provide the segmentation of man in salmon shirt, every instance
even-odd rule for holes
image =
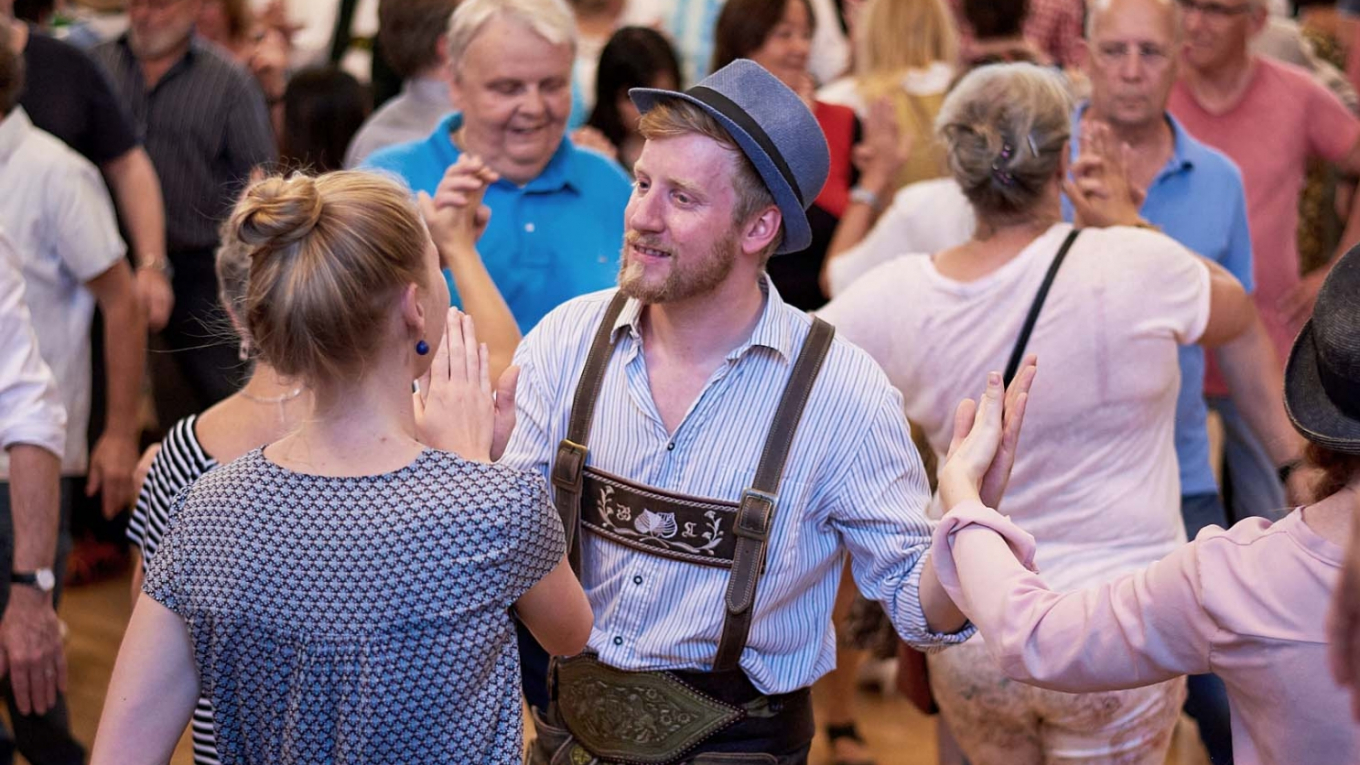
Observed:
[[[1267,25],[1267,0],[1177,0],[1182,10],[1185,39],[1181,75],[1170,96],[1169,110],[1196,138],[1228,155],[1240,168],[1244,177],[1255,264],[1256,300],[1260,315],[1281,359],[1287,358],[1290,345],[1312,310],[1314,300],[1331,264],[1301,278],[1297,246],[1298,206],[1308,158],[1322,157],[1348,174],[1360,174],[1360,124],[1337,99],[1304,70],[1250,53],[1250,40]],[[1268,447],[1255,440],[1242,413],[1233,406],[1220,375],[1211,362],[1205,391],[1211,406],[1221,414],[1225,428],[1225,456],[1232,501],[1230,512],[1235,519],[1250,515],[1276,517],[1286,504],[1282,484],[1296,463],[1275,464]],[[1353,203],[1336,256],[1360,241],[1360,204]]]

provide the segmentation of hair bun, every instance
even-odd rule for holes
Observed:
[[[237,207],[234,223],[240,241],[255,250],[255,254],[282,249],[303,239],[315,228],[322,214],[323,202],[314,178],[299,173],[287,178],[277,177],[267,178],[250,186]]]

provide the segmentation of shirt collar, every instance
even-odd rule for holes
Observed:
[[[403,86],[403,90],[419,101],[440,104],[449,104],[450,111],[452,107],[450,99],[449,86],[445,81],[438,78],[414,78],[407,81]]]
[[[1154,180],[1159,180],[1164,176],[1183,171],[1192,170],[1203,149],[1202,145],[1193,139],[1181,126],[1168,111],[1163,114],[1173,132],[1173,154]],[[1070,151],[1070,160],[1075,162],[1080,152],[1079,139],[1082,119],[1089,106],[1089,101],[1083,101],[1075,108],[1071,126]]]
[[[787,360],[793,359],[797,351],[794,340],[795,322],[800,320],[801,312],[789,308],[767,275],[761,275],[760,287],[765,300],[761,316],[747,341],[732,350],[726,358],[731,361],[738,360],[754,347],[770,348],[780,354]],[[625,329],[635,341],[640,341],[640,323],[642,303],[635,299],[629,299],[612,327],[611,336],[617,343],[619,331]]]
[[[584,187],[580,181],[582,170],[580,165],[581,151],[572,144],[565,134],[562,140],[549,162],[538,176],[522,187],[517,186],[508,180],[502,179],[496,182],[524,192],[549,193],[569,188],[578,193]],[[463,120],[461,112],[454,112],[443,119],[436,130],[443,138],[443,143],[448,146],[450,164],[455,161],[461,152],[453,143],[452,134],[462,126]]]
[[[18,149],[34,128],[29,117],[21,106],[16,106],[0,123],[0,161],[8,161]]]

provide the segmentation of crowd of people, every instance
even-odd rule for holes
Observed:
[[[1180,715],[1190,714],[1211,764],[1360,763],[1360,21],[1360,3],[1256,0],[244,0],[0,0],[0,554],[12,571],[0,597],[0,671],[13,732],[0,728],[0,762],[81,763],[88,754],[71,733],[59,606],[77,527],[131,541],[133,606],[89,757],[94,763],[167,762],[187,727],[197,764],[246,762],[805,763],[819,728],[837,765],[873,765],[853,699],[865,657],[897,657],[897,681],[936,722],[941,764],[1164,763]]]

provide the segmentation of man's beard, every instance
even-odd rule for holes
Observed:
[[[673,260],[677,257],[672,250],[672,266],[662,282],[652,283],[645,280],[645,267],[629,259],[629,251],[634,244],[650,247],[645,237],[632,232],[626,233],[618,279],[620,292],[645,304],[659,304],[680,302],[712,292],[728,277],[736,264],[738,239],[735,229],[730,230],[714,245],[705,258],[688,264],[683,260]]]
[[[193,36],[193,25],[186,30],[176,29],[159,29],[149,34],[139,34],[134,30],[129,30],[129,44],[136,58],[140,60],[162,58],[187,42]]]

